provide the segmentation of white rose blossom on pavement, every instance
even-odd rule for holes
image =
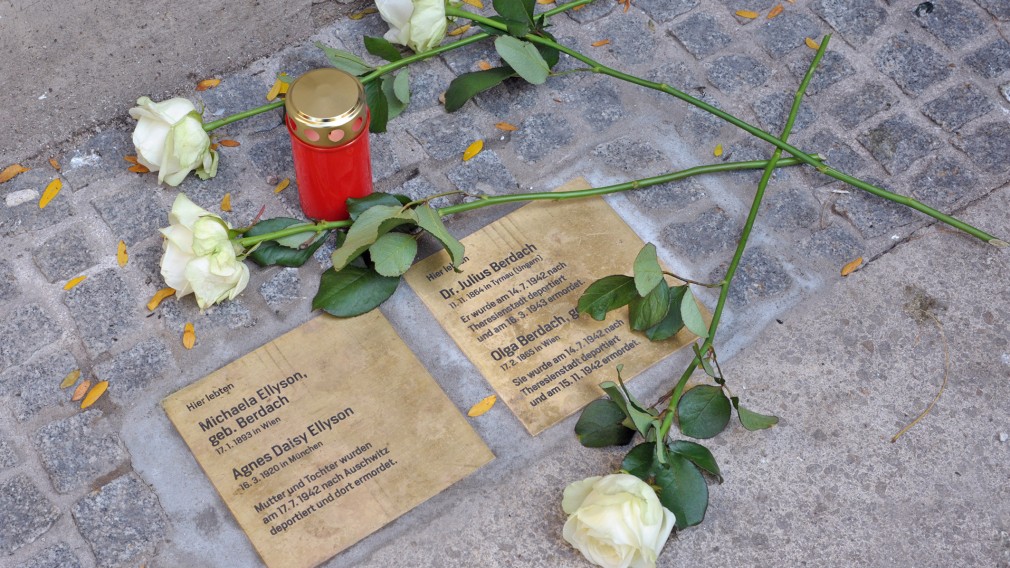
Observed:
[[[170,226],[159,231],[165,236],[164,247],[165,251],[161,263],[161,272],[167,285],[176,290],[179,297],[194,293],[201,311],[225,299],[234,299],[249,283],[249,269],[237,256],[243,249],[229,237],[230,226],[222,219],[197,206],[183,194],[178,194],[169,215]]]
[[[564,490],[562,508],[570,516],[563,527],[563,537],[590,561],[605,568],[654,568],[659,554],[675,525],[675,515],[661,504],[653,488],[639,478],[629,474],[611,474],[613,475],[591,477],[571,484]]]
[[[184,98],[174,98],[158,103],[145,96],[137,100],[138,106],[130,109],[129,114],[138,121],[132,139],[137,152],[137,161],[153,172],[158,172],[158,181],[173,186],[179,185],[190,171],[194,171],[202,179],[208,179],[217,173],[218,153],[211,149],[209,136],[203,127],[202,119],[192,102]]]
[[[445,37],[447,30],[447,21],[445,11],[445,0],[376,0],[376,6],[383,20],[389,24],[390,30],[383,36],[390,42],[407,46],[415,52],[427,51],[439,45]]]

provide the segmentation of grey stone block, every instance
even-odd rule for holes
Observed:
[[[633,5],[643,11],[654,20],[661,23],[665,23],[670,21],[675,18],[692,10],[699,5],[700,0],[637,0]]]
[[[622,100],[623,98],[615,87],[615,81],[600,81],[578,91],[578,103],[581,108],[582,117],[596,131],[601,132],[627,116]]]
[[[951,72],[948,61],[939,53],[928,45],[904,36],[895,36],[888,39],[884,46],[874,55],[874,63],[884,73],[893,79],[900,88],[911,96],[917,96],[929,87],[947,78]]]
[[[5,437],[0,437],[0,472],[18,465],[19,461],[18,454],[9,440]]]
[[[851,44],[858,47],[865,43],[886,20],[887,13],[875,0],[848,0],[844,2],[829,0],[818,0],[811,5],[811,9],[842,35]]]
[[[67,544],[63,542],[59,542],[42,550],[23,563],[17,564],[14,568],[81,568],[81,564],[78,558]]]
[[[987,28],[986,22],[966,3],[959,0],[945,0],[941,2],[932,2],[933,9],[928,12],[922,10],[915,16],[920,25],[928,30],[950,48],[960,47],[969,41],[980,36]]]
[[[560,114],[546,113],[538,113],[529,116],[519,125],[519,129],[513,133],[516,154],[524,161],[530,163],[538,162],[550,154],[568,145],[574,139],[574,133],[567,119]]]
[[[611,13],[615,7],[615,3],[611,2],[593,2],[578,10],[569,10],[565,12],[569,18],[581,24],[583,24],[597,20]]]
[[[86,487],[97,478],[113,471],[123,462],[128,460],[129,456],[121,446],[118,436],[106,421],[101,420],[102,414],[99,410],[89,410],[49,424],[39,429],[35,437],[35,443],[42,463],[49,475],[57,492],[63,494]]]
[[[806,95],[813,95],[855,74],[855,69],[843,55],[836,51],[827,51],[822,58],[807,88]],[[797,88],[805,75],[816,52],[799,50],[787,58],[787,65],[797,79],[796,84]]]
[[[0,375],[0,384],[16,419],[21,422],[29,419],[43,408],[65,404],[70,398],[68,393],[56,388],[60,380],[74,370],[79,368],[74,356],[70,352],[61,349],[53,353],[47,353],[36,358],[31,362],[12,368]]]
[[[598,145],[592,152],[593,157],[600,159],[611,168],[630,173],[635,173],[637,177],[659,174],[670,169],[664,165],[669,162],[664,155],[648,142],[627,136]]]
[[[398,172],[402,167],[394,151],[396,142],[392,135],[387,133],[383,134],[371,134],[369,140],[371,159],[372,176],[373,182],[378,182],[387,178]]]
[[[128,393],[145,388],[149,384],[156,381],[171,368],[173,359],[170,350],[161,340],[154,338],[149,338],[111,359],[95,366],[94,372],[98,379],[110,381],[110,393],[115,394],[118,400],[120,393]]]
[[[61,174],[69,183],[71,188],[76,191],[96,181],[106,179],[111,173],[125,171],[131,164],[123,160],[126,155],[136,155],[136,149],[132,141],[132,131],[137,122],[130,118],[126,129],[116,128],[104,130],[90,137],[74,149],[60,157]]]
[[[451,158],[461,159],[463,152],[473,142],[483,137],[480,132],[473,124],[469,117],[462,115],[451,115],[447,116],[437,116],[415,125],[409,129],[409,133],[418,141],[429,155],[437,160],[445,160]]]
[[[6,302],[16,297],[20,292],[17,282],[17,278],[13,271],[11,264],[7,260],[0,259],[0,302]]]
[[[279,127],[269,131],[249,136],[249,141],[242,145],[245,150],[255,173],[269,184],[273,185],[285,178],[290,178],[294,183],[295,175],[290,138],[286,127]]]
[[[22,547],[33,542],[48,531],[60,516],[60,511],[35,484],[27,475],[21,474],[0,483],[0,550],[9,554]]]
[[[127,284],[119,272],[119,267],[103,271],[90,277],[66,293],[64,301],[77,325],[78,333],[92,357],[109,349],[122,337],[132,332],[140,326],[145,302],[132,294]]]
[[[838,195],[833,205],[833,211],[845,218],[856,227],[865,238],[873,238],[893,232],[897,228],[926,218],[907,207],[854,188],[850,193]],[[865,181],[894,193],[893,189],[885,186],[880,180],[866,179]]]
[[[772,298],[779,296],[788,291],[793,285],[793,280],[780,261],[762,247],[753,247],[745,251],[731,284],[728,299],[730,304],[735,307],[741,307],[749,305],[755,302]],[[707,279],[711,282],[720,282],[725,276],[728,265],[722,265],[711,273]]]
[[[495,49],[493,42],[489,41],[482,41],[460,48],[451,50],[441,54],[441,58],[455,76],[479,70],[478,63],[484,61],[495,67],[500,66],[502,62]]]
[[[118,568],[143,564],[152,557],[157,546],[164,540],[169,524],[156,496],[144,482],[133,473],[118,478],[104,486],[97,492],[78,501],[73,508],[73,514],[80,532],[91,547],[99,568]]]
[[[752,105],[754,111],[761,125],[766,131],[778,134],[784,127],[793,103],[794,96],[789,94],[780,92],[771,94],[760,98]],[[792,132],[799,132],[811,124],[816,120],[816,114],[811,110],[809,105],[800,105],[795,119]]]
[[[1007,164],[1010,164],[1010,125],[1003,121],[980,125],[975,132],[955,140],[954,143],[966,153],[979,166],[988,172],[1002,174],[1002,179],[1005,184],[1007,176]]]
[[[285,49],[277,58],[277,71],[286,73],[292,77],[297,78],[309,71],[319,68],[332,67],[324,52],[313,43],[309,43]],[[381,20],[377,14],[372,18],[363,18],[357,21],[344,18],[338,20],[339,26],[344,29],[336,32],[339,38],[362,38],[363,34],[382,36],[386,31],[381,24]],[[343,45],[346,49],[360,56],[365,55],[362,41],[358,39]],[[347,29],[357,30],[352,32]],[[363,31],[369,29],[373,31]]]
[[[825,229],[815,232],[809,239],[799,242],[799,253],[806,256],[825,260],[840,267],[842,263],[848,262],[860,256],[864,247],[861,240],[848,229],[838,226],[831,226]]]
[[[95,265],[97,259],[84,233],[77,227],[72,227],[67,230],[57,234],[32,251],[33,260],[44,276],[50,283],[76,276],[88,268]]]
[[[756,12],[760,14],[767,14],[770,9],[780,2],[779,0],[721,0],[731,13],[734,13],[741,10],[747,10]],[[753,21],[745,18],[739,18],[744,23]]]
[[[422,175],[418,175],[408,180],[392,192],[405,195],[414,200],[422,199],[440,193],[439,188],[432,183],[432,182]]]
[[[300,284],[299,272],[297,268],[282,268],[260,286],[259,291],[270,308],[279,313],[282,308],[292,302],[303,299],[299,292]]]
[[[603,38],[611,39],[610,43],[599,49],[605,49],[615,57],[622,65],[650,63],[656,55],[660,38],[649,19],[636,11],[614,15],[598,23],[596,33],[601,34]]]
[[[671,224],[662,229],[660,239],[667,248],[680,251],[694,262],[698,262],[709,255],[731,249],[739,238],[743,220],[730,217],[722,208],[714,207],[702,212],[689,221]]]
[[[856,90],[840,97],[837,103],[830,106],[830,113],[844,128],[851,129],[864,121],[881,112],[888,110],[900,100],[884,84],[870,82],[863,85]]]
[[[410,79],[410,103],[405,111],[405,115],[442,105],[438,98],[448,87],[454,76],[441,60],[435,58],[409,65]]]
[[[762,22],[757,34],[760,42],[772,58],[781,58],[796,48],[805,47],[805,39],[809,38],[819,41],[822,35],[821,26],[812,18],[794,11],[785,11],[776,18]]]
[[[922,108],[922,112],[928,117],[948,131],[955,131],[965,124],[988,113],[996,108],[995,104],[974,84],[966,83],[948,89],[940,96],[926,104]]]
[[[27,360],[29,356],[43,346],[56,341],[61,337],[62,331],[57,323],[38,304],[21,305],[11,312],[7,313],[0,324],[0,370],[5,369],[16,363]]]
[[[858,140],[889,173],[894,174],[906,170],[912,163],[941,147],[941,141],[933,134],[918,126],[904,115],[899,115],[886,120],[858,136]]]
[[[68,196],[72,193],[67,186],[43,209],[38,208],[39,200],[48,184],[58,176],[52,170],[39,168],[21,174],[4,184],[4,201],[0,202],[0,236],[15,236],[61,223],[75,213]]]
[[[200,345],[201,330],[220,329],[236,330],[253,326],[257,320],[255,316],[245,305],[240,297],[210,307],[201,314],[194,297],[190,295],[183,298],[169,299],[163,302],[159,308],[161,317],[167,330],[181,335],[185,323],[189,322],[195,325],[197,333],[197,345]]]
[[[697,179],[690,178],[681,180],[629,191],[624,193],[632,204],[636,206],[641,214],[656,219],[661,219],[674,212],[708,196],[707,190]]]
[[[262,106],[268,102],[265,97],[274,82],[274,77],[265,74],[257,77],[239,74],[226,76],[217,87],[198,93],[204,107],[204,122],[211,122],[239,112]],[[229,138],[231,134],[244,134],[269,130],[283,124],[284,111],[283,107],[247,118],[214,131],[218,138]],[[298,76],[291,75],[292,80]]]
[[[165,287],[164,280],[161,274],[160,264],[164,251],[162,242],[152,242],[142,246],[134,247],[130,249],[130,258],[127,266],[127,270],[139,272],[143,277],[145,284],[152,286],[152,292],[158,289]]]
[[[965,63],[985,78],[992,79],[1004,74],[1010,69],[1010,42],[1001,38],[969,54],[965,59]]]
[[[963,200],[973,199],[982,195],[986,188],[978,183],[977,177],[973,172],[971,167],[951,158],[941,158],[930,163],[928,168],[912,182],[913,194],[920,200],[927,204],[942,210],[948,210],[956,203]]]
[[[127,245],[132,245],[156,234],[158,229],[168,225],[168,213],[171,207],[161,200],[156,190],[139,182],[126,183],[117,193],[95,199],[92,204],[116,237],[125,241]]]
[[[505,118],[534,107],[542,94],[537,94],[538,87],[530,84],[520,79],[510,79],[489,90],[474,97],[474,101],[483,109],[496,117]]]
[[[820,219],[820,205],[808,189],[793,188],[781,190],[774,185],[770,185],[757,219],[759,225],[773,229],[789,231],[811,227]]]
[[[717,58],[706,66],[708,80],[721,91],[729,95],[733,95],[763,85],[771,75],[771,71],[757,60],[749,56],[743,55],[725,55]]]
[[[1010,3],[1008,3],[1003,0],[976,0],[979,4],[989,12],[992,16],[1001,21],[1005,22],[1010,21]]]
[[[703,87],[704,83],[696,77],[694,73],[681,61],[670,61],[649,70],[643,77],[651,81],[665,84],[682,91],[692,91]],[[664,100],[674,100],[672,96],[665,93],[649,89],[650,96]]]
[[[517,185],[515,179],[502,162],[499,156],[493,150],[485,150],[469,160],[455,165],[448,170],[446,174],[451,183],[458,189],[470,193],[485,193],[491,195],[496,195],[514,193]]]
[[[696,13],[689,16],[680,22],[670,27],[669,33],[681,43],[685,49],[697,58],[702,59],[731,44],[732,38],[723,31],[715,19],[711,15],[703,13]]]
[[[824,162],[831,167],[842,172],[858,176],[860,171],[865,167],[866,161],[843,140],[829,131],[821,130],[813,134],[804,144],[804,148],[811,152],[817,153],[825,157]],[[818,173],[813,169],[807,169],[812,175],[815,185],[823,185],[836,181],[829,176]]]

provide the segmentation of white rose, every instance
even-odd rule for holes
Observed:
[[[165,251],[161,263],[161,272],[167,285],[175,289],[179,297],[194,293],[201,310],[226,299],[233,299],[247,286],[249,279],[249,269],[237,256],[242,248],[231,240],[228,233],[229,225],[219,217],[208,212],[193,203],[183,194],[178,194],[169,215],[170,226],[160,230],[165,237],[164,246]]]
[[[389,24],[390,30],[383,36],[390,42],[408,46],[415,52],[427,51],[439,45],[446,35],[447,23],[444,0],[376,0],[376,5],[381,17]]]
[[[217,173],[218,153],[210,148],[210,138],[203,128],[202,119],[191,101],[183,98],[175,98],[156,103],[147,97],[141,97],[137,102],[138,106],[130,109],[129,114],[139,121],[133,133],[133,142],[136,148],[138,161],[150,170],[158,173],[158,181],[174,186],[179,185],[190,171],[195,170],[200,179],[208,179]]]
[[[562,509],[570,515],[563,528],[563,537],[590,561],[605,568],[654,568],[659,554],[675,524],[674,514],[662,506],[653,488],[634,475],[624,474],[592,477],[572,483],[564,491]]]

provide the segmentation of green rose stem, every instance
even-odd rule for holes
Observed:
[[[754,126],[701,100],[691,96],[668,85],[650,81],[610,68],[575,50],[564,46],[552,40],[530,33],[523,38],[528,41],[558,50],[588,65],[590,71],[612,77],[641,86],[669,94],[714,115],[796,157],[806,164],[815,167],[819,172],[844,182],[875,195],[904,205],[950,225],[995,246],[1006,247],[1010,244],[968,224],[928,206],[910,197],[890,192],[827,166],[821,160]],[[492,19],[451,6],[447,6],[446,15],[469,19],[477,23],[507,32],[507,26]],[[822,44],[829,41],[830,35],[824,38]]]
[[[554,201],[590,197],[649,187],[679,180],[694,176],[713,173],[760,169],[765,169],[771,163],[767,160],[756,160],[704,165],[665,174],[603,187],[561,192],[546,192],[526,193],[495,196],[482,196],[474,201],[437,209],[439,216],[445,216],[490,206],[516,202],[546,200]],[[247,249],[260,243],[303,233],[312,232],[318,233],[329,230],[349,227],[353,222],[349,220],[341,220],[294,226],[268,233],[238,239],[238,244]],[[799,165],[801,161],[795,158],[787,158],[779,161],[776,167],[783,167]]]

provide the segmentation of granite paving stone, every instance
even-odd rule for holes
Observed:
[[[679,210],[708,196],[708,191],[698,180],[691,178],[630,191],[624,193],[630,202],[635,205],[643,215],[664,218],[672,212]]]
[[[912,163],[939,148],[942,143],[936,136],[917,125],[904,115],[898,115],[886,120],[858,136],[858,140],[889,173],[894,174],[906,170]]]
[[[256,77],[245,74],[236,74],[226,78],[216,87],[198,93],[199,100],[205,109],[203,116],[205,122],[211,122],[242,111],[261,106],[267,102],[265,97],[273,84],[274,77]],[[284,109],[275,109],[249,118],[214,131],[217,138],[225,138],[234,133],[244,134],[269,130],[283,124]],[[291,75],[292,80],[298,75]]]
[[[821,230],[816,231],[807,239],[800,242],[798,248],[798,253],[813,258],[826,260],[841,267],[845,263],[853,260],[864,253],[864,246],[861,240],[849,229],[837,225],[833,225]]]
[[[965,124],[988,113],[996,108],[995,104],[982,91],[977,85],[970,83],[964,83],[948,89],[941,95],[922,106],[922,111],[925,115],[948,131],[955,131]]]
[[[805,138],[803,147],[808,151],[817,153],[823,156],[825,163],[835,169],[845,173],[858,176],[861,171],[866,165],[866,161],[846,142],[828,130],[821,130],[812,134],[809,138]],[[805,170],[810,173],[815,185],[823,185],[836,181],[832,177],[819,173],[812,169]]]
[[[778,133],[782,131],[789,114],[795,97],[791,93],[777,92],[760,98],[755,101],[752,107],[761,125],[766,131]],[[817,117],[809,105],[801,105],[796,115],[792,132],[797,133],[816,121]]]
[[[965,63],[985,78],[992,79],[1004,74],[1010,69],[1010,42],[1001,38],[965,56]]]
[[[1005,184],[1007,176],[1007,164],[1010,164],[1010,125],[1004,121],[987,123],[980,126],[972,133],[958,138],[953,142],[961,149],[980,167],[989,172],[1001,174]]]
[[[795,49],[801,47],[808,49],[805,45],[805,39],[810,38],[819,41],[823,34],[821,27],[817,21],[804,14],[792,10],[788,10],[773,19],[761,22],[757,35],[763,47],[771,57],[777,59],[785,56]]]
[[[634,4],[634,6],[646,13],[655,21],[661,23],[669,22],[675,18],[692,10],[700,4],[700,0],[637,0]]]
[[[727,46],[731,43],[732,38],[724,32],[714,17],[708,14],[700,12],[691,15],[679,22],[672,25],[669,29],[669,33],[681,43],[687,51],[699,59],[703,59]]]
[[[927,29],[947,46],[953,48],[961,47],[984,32],[988,27],[985,19],[975,11],[970,3],[959,0],[945,0],[941,2],[932,2],[932,11],[921,10],[915,17],[921,26]]]
[[[443,53],[440,56],[452,73],[453,77],[466,73],[479,70],[478,64],[481,60],[495,67],[500,66],[502,62],[496,51],[492,42],[479,42]],[[580,11],[587,11],[588,8]]]
[[[243,144],[253,171],[269,183],[272,180],[275,184],[285,178],[295,179],[294,166],[291,150],[291,144],[287,128],[282,126],[268,131],[249,136],[249,142]]]
[[[751,305],[755,302],[779,296],[788,291],[793,286],[793,279],[778,259],[762,247],[751,247],[745,251],[730,288],[728,299],[731,306],[740,307]],[[708,282],[719,282],[724,278],[728,264],[723,264],[708,275]]]
[[[212,306],[201,313],[194,297],[190,295],[182,298],[169,298],[159,306],[159,311],[164,327],[172,333],[181,333],[186,322],[193,323],[197,330],[197,344],[199,345],[202,330],[235,330],[254,326],[257,321],[256,317],[245,304],[241,296],[231,301],[225,302]]]
[[[20,292],[18,285],[16,276],[9,261],[0,258],[0,302],[6,302],[17,297]]]
[[[439,188],[432,183],[428,178],[423,175],[418,175],[404,182],[400,187],[392,192],[409,196],[413,200],[417,200],[440,193]]]
[[[704,83],[686,66],[684,62],[675,60],[666,62],[651,69],[642,76],[648,80],[663,83],[682,91],[692,91],[704,87]],[[657,99],[673,101],[673,97],[660,91],[648,90],[649,95]]]
[[[717,88],[728,95],[735,95],[750,89],[763,85],[771,76],[771,71],[757,60],[749,56],[735,54],[718,57],[706,65],[707,76],[709,81]]]
[[[12,444],[9,437],[5,435],[0,435],[0,472],[18,465],[20,461],[19,458],[18,453]]]
[[[848,194],[840,194],[836,196],[832,209],[837,214],[845,218],[862,233],[865,238],[872,238],[891,233],[899,227],[918,221],[924,221],[925,217],[906,207],[857,189],[853,188]],[[880,180],[869,178],[863,178],[867,182],[895,193],[899,193]]]
[[[66,349],[59,349],[54,352],[44,351],[28,362],[12,368],[0,374],[0,385],[2,385],[5,399],[17,420],[22,422],[31,418],[41,409],[68,403],[70,395],[66,392],[54,387],[64,377],[79,367],[75,357]]]
[[[578,10],[571,10],[564,12],[568,17],[581,24],[592,22],[610,14],[615,9],[615,4],[611,2],[593,2]]]
[[[463,152],[474,141],[482,138],[480,131],[474,126],[470,120],[462,115],[440,115],[424,121],[409,129],[409,133],[420,143],[429,155],[437,160],[445,160],[451,158],[461,159]]]
[[[410,103],[403,113],[407,115],[438,106],[442,106],[438,98],[447,88],[454,76],[441,60],[435,58],[414,64],[409,67],[410,79]]]
[[[57,506],[50,501],[39,487],[26,474],[19,474],[0,483],[0,549],[8,555],[26,545],[30,544],[49,531],[61,514]]]
[[[141,313],[148,298],[141,299],[133,294],[120,272],[121,268],[115,267],[90,276],[67,293],[63,300],[77,325],[77,330],[90,354],[94,356],[111,348],[122,338],[136,330],[140,324],[139,318],[128,315]]]
[[[944,157],[931,162],[926,170],[916,177],[912,184],[914,196],[927,204],[948,212],[955,203],[978,197],[986,190],[978,181],[970,166],[952,158]]]
[[[664,155],[647,141],[627,136],[619,138],[599,145],[591,151],[593,156],[598,158],[611,168],[629,173],[635,173],[637,178],[660,174],[672,168],[666,166],[667,161]]]
[[[509,118],[535,106],[542,93],[538,93],[537,87],[517,78],[507,80],[501,84],[489,90],[474,97],[474,101],[483,109],[495,117],[503,119]]]
[[[875,64],[880,70],[893,79],[898,86],[909,95],[915,97],[933,85],[947,78],[951,72],[949,62],[938,52],[926,44],[904,36],[892,36],[874,56]]]
[[[863,45],[875,32],[882,25],[886,22],[887,12],[874,0],[848,0],[844,2],[840,2],[829,0],[817,0],[811,4],[811,9],[842,35],[849,43],[857,47]]]
[[[592,129],[602,132],[622,119],[629,117],[622,101],[623,97],[615,87],[617,82],[611,80],[603,81],[601,80],[580,91],[576,104],[580,106],[582,116]],[[659,93],[668,96],[664,93]]]
[[[35,437],[35,445],[41,460],[57,492],[64,494],[87,487],[90,482],[113,471],[122,463],[129,459],[110,423],[102,418],[102,411],[92,409],[51,423],[39,429]]]
[[[97,379],[109,381],[109,392],[117,397],[122,393],[127,393],[142,389],[152,382],[156,381],[171,368],[173,360],[170,350],[159,338],[148,338],[111,359],[96,365],[94,371]]]
[[[61,166],[61,176],[69,182],[69,187],[74,191],[79,190],[96,181],[107,179],[111,172],[124,171],[131,165],[123,159],[128,155],[136,155],[136,150],[133,144],[131,131],[119,128],[107,128],[88,138],[80,145],[58,158]],[[131,117],[129,121],[131,128],[135,123]]]
[[[129,261],[126,268],[132,272],[137,272],[142,275],[144,284],[152,286],[151,293],[165,286],[161,271],[160,263],[164,253],[163,242],[149,242],[142,246],[133,247],[129,249]]]
[[[992,16],[1001,21],[1005,22],[1010,21],[1010,4],[1002,0],[976,0],[979,4],[989,12]]]
[[[38,202],[48,184],[59,176],[46,166],[23,173],[4,184],[3,191],[4,201],[0,205],[0,236],[11,237],[59,224],[75,213],[70,201],[71,190],[62,191],[43,209],[38,208]]]
[[[17,564],[14,568],[81,568],[80,560],[65,542],[60,542],[42,550],[34,555],[25,562]]]
[[[765,14],[778,3],[778,0],[720,0],[727,7],[729,12],[734,13],[741,10],[746,10],[758,12],[760,14]],[[745,18],[740,18],[743,23],[754,21],[753,20]]]
[[[892,93],[888,87],[880,83],[872,82],[861,85],[851,92],[839,96],[838,101],[830,106],[830,116],[834,117],[845,128],[850,129],[881,112],[888,110],[899,101],[898,97]]]
[[[62,331],[57,322],[37,303],[17,306],[13,311],[6,314],[0,325],[0,370],[6,369],[12,365],[27,360],[29,356],[43,346],[56,341],[61,337]]]
[[[158,544],[164,540],[169,523],[157,497],[145,483],[135,474],[127,474],[116,479],[76,503],[73,508],[73,515],[81,534],[90,545],[100,568],[122,568],[142,565],[152,557]]]
[[[806,95],[813,95],[855,74],[855,69],[846,57],[837,51],[829,50],[823,56],[806,90]],[[805,75],[816,53],[810,50],[804,51],[800,50],[794,52],[786,60],[787,66],[796,78],[796,89]]]
[[[764,198],[757,222],[762,226],[777,230],[791,231],[811,227],[820,219],[820,203],[812,196],[810,189],[794,187],[787,189],[779,189],[777,185],[769,185],[768,194]]]
[[[369,142],[371,155],[372,173],[373,182],[379,182],[391,176],[396,173],[401,169],[401,165],[395,153],[395,138],[391,135],[387,133],[369,134]]]
[[[1008,83],[1000,86],[1000,93],[1007,102],[1010,102],[1010,83]]]
[[[730,250],[739,236],[742,225],[742,219],[737,219],[728,215],[722,208],[714,207],[697,214],[691,221],[679,223],[673,223],[662,229],[661,238],[663,245],[671,249],[681,251],[689,258],[696,262],[701,262],[703,258],[718,252]]]
[[[46,279],[50,282],[63,281],[80,274],[97,262],[96,255],[82,229],[76,226],[72,227],[53,236],[32,251],[33,260]]]
[[[637,11],[630,11],[626,13],[622,11],[593,24],[596,34],[600,34],[602,39],[610,39],[610,43],[598,48],[605,50],[624,66],[648,63],[652,61],[657,54],[657,47],[661,33],[655,27],[646,16]]]
[[[491,195],[514,193],[517,185],[515,179],[506,167],[496,152],[486,149],[469,160],[452,166],[446,173],[449,180],[459,191],[485,193]]]
[[[163,202],[160,198],[161,191],[151,186],[155,176],[141,177],[129,173],[129,177],[119,178],[121,188],[115,193],[95,199],[92,204],[117,238],[125,241],[127,245],[135,244],[157,233],[157,229],[167,224],[168,213],[172,204]]]
[[[546,113],[536,113],[528,117],[520,123],[517,131],[513,133],[512,141],[515,145],[515,152],[524,161],[530,163],[539,162],[550,154],[568,145],[574,138],[573,130],[567,118],[560,114]]]
[[[292,302],[305,299],[300,294],[300,283],[299,270],[295,268],[282,268],[260,286],[259,291],[269,306],[278,314],[286,306]]]
[[[675,126],[684,137],[694,140],[700,144],[712,144],[718,139],[726,124],[722,119],[699,108],[676,101],[682,108],[687,107],[687,117]],[[706,93],[695,98],[697,98],[715,107],[720,108],[718,100],[710,93]]]
[[[277,57],[277,73],[283,72],[296,78],[311,70],[331,66],[323,50],[314,44],[305,44],[284,49]],[[340,19],[337,23],[344,29],[338,32],[339,37],[358,38],[356,42],[348,42],[342,46],[347,50],[362,55],[364,51],[361,39],[363,31],[350,31],[346,28],[371,29],[370,35],[377,35],[381,36],[384,32],[376,24],[377,17],[358,20]],[[348,35],[340,35],[341,32]],[[263,94],[265,102],[265,91]]]

